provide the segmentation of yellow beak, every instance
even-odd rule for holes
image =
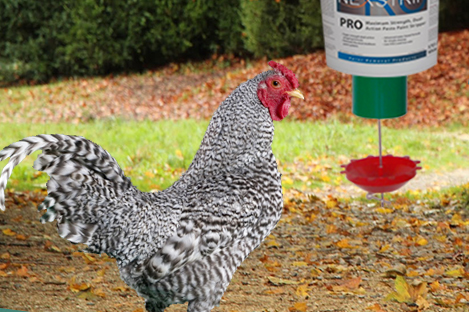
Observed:
[[[297,89],[290,91],[286,91],[286,92],[288,95],[302,99],[304,99],[304,97],[300,90],[298,89]]]

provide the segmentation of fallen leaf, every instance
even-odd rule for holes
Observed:
[[[375,304],[366,308],[367,310],[371,310],[377,312],[386,312],[386,310],[382,309],[380,305],[377,303],[375,303]]]
[[[92,264],[96,262],[96,258],[95,258],[89,254],[85,252],[81,253],[81,254],[87,265],[88,264]]]
[[[102,269],[97,271],[97,275],[102,277],[103,276],[104,276],[107,269],[108,268],[104,268]]]
[[[123,286],[118,286],[111,289],[114,291],[118,291],[125,292],[129,290],[127,287]]]
[[[439,291],[441,286],[439,282],[440,281],[435,281],[430,284],[430,288],[431,292],[435,292]]]
[[[97,299],[97,295],[95,294],[90,290],[86,291],[82,291],[76,296],[81,299],[93,301]]]
[[[412,301],[409,292],[409,287],[406,281],[402,276],[398,275],[395,280],[395,289],[397,290],[387,295],[385,299],[387,301],[396,301],[402,303],[412,303]]]
[[[9,236],[15,236],[16,234],[16,232],[12,231],[12,230],[8,228],[3,230],[2,229],[3,234]]]
[[[7,252],[0,255],[0,257],[1,259],[8,260],[10,259],[10,254]]]
[[[73,292],[79,292],[87,290],[91,288],[91,285],[87,283],[77,283],[75,282],[76,278],[74,275],[69,282],[69,289]]]
[[[16,237],[16,239],[23,241],[28,239],[29,237],[30,236],[26,236],[21,234],[17,234]]]
[[[304,284],[306,285],[301,285],[297,287],[296,291],[296,295],[299,297],[307,297],[308,295],[308,291],[312,290],[311,289],[308,285]]]
[[[269,290],[265,291],[265,294],[270,294],[275,295],[282,294],[286,291],[282,288],[276,288]]]
[[[27,277],[31,276],[29,275],[27,267],[22,265],[20,269],[17,270],[15,274],[18,276],[23,277]]]
[[[425,238],[421,237],[419,237],[416,242],[417,245],[420,246],[424,246],[428,244],[428,242]]]
[[[445,275],[450,277],[457,278],[464,276],[464,268],[460,267],[458,268],[454,268],[456,269],[449,270],[444,273]]]
[[[307,303],[305,302],[296,302],[293,307],[289,307],[288,310],[291,312],[306,312],[307,310]]]
[[[101,288],[95,288],[97,289],[93,289],[93,291],[92,291],[95,295],[103,298],[107,296],[106,295],[103,289]]]
[[[296,281],[287,280],[269,276],[268,279],[272,284],[276,286],[285,285],[296,285],[300,283]]]

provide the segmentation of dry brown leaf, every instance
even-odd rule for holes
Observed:
[[[101,288],[95,288],[97,289],[93,289],[92,291],[95,295],[103,298],[107,296],[106,295],[103,289]]]
[[[28,277],[30,276],[28,272],[28,270],[26,266],[22,265],[20,269],[17,270],[15,274],[18,276],[23,277]]]
[[[274,295],[282,294],[286,291],[282,288],[273,288],[275,289],[271,289],[264,292],[265,294],[269,294]]]
[[[85,252],[81,253],[81,254],[87,265],[88,264],[92,264],[96,262],[96,258],[95,258],[89,254]]]
[[[371,306],[370,306],[365,309],[377,312],[386,312],[386,310],[385,310],[377,303],[376,303]]]
[[[269,276],[268,279],[272,284],[276,286],[287,285],[296,285],[300,283],[296,281],[282,279],[275,277]]]
[[[431,292],[436,292],[440,290],[441,286],[439,282],[440,281],[435,281],[430,284],[430,288]]]
[[[16,239],[23,241],[28,239],[29,237],[30,236],[26,236],[21,234],[17,234],[16,237]]]
[[[307,303],[305,302],[296,302],[293,307],[289,307],[289,311],[292,312],[306,312],[307,310]]]
[[[104,268],[102,269],[97,271],[97,275],[102,277],[103,276],[104,276],[107,269],[108,268]]]
[[[309,291],[312,289],[306,284],[302,285],[299,285],[296,290],[296,295],[299,297],[307,297],[308,295],[308,291]]]
[[[114,291],[116,291],[125,292],[129,290],[127,287],[123,286],[118,286],[111,289]]]
[[[12,231],[12,230],[8,228],[3,230],[2,229],[3,234],[9,236],[15,236],[16,234],[16,232]]]

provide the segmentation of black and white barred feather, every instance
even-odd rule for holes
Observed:
[[[47,172],[51,179],[47,182],[48,195],[39,208],[48,210],[40,219],[44,222],[57,221],[59,234],[73,243],[86,243],[89,251],[97,253],[105,252],[116,258],[123,280],[146,299],[146,309],[151,312],[162,312],[171,304],[189,302],[188,312],[207,312],[218,304],[235,271],[249,253],[257,247],[275,226],[280,218],[283,204],[280,174],[271,148],[274,132],[273,123],[268,111],[259,100],[256,93],[259,83],[274,72],[269,70],[240,85],[222,104],[212,118],[200,147],[188,170],[169,189],[156,193],[143,193],[135,188],[109,153],[94,143],[81,137],[61,135],[41,135],[26,138],[0,151],[0,161],[10,158],[0,177],[0,209],[4,209],[4,189],[14,167],[35,150],[43,151],[35,162],[34,168]]]

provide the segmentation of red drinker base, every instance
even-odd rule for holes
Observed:
[[[346,178],[357,186],[370,193],[383,193],[395,191],[404,185],[416,175],[416,170],[422,169],[416,165],[420,163],[420,161],[412,161],[408,156],[400,157],[396,157],[392,155],[387,155],[382,157],[382,167],[380,167],[379,156],[369,156],[363,159],[353,160],[347,165],[342,165],[342,167],[346,169],[340,173],[346,173]]]

